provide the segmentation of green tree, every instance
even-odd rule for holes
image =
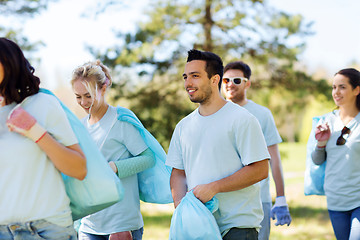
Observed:
[[[306,37],[312,34],[311,29],[311,23],[306,23],[301,15],[291,15],[273,8],[264,0],[214,0],[192,1],[186,0],[180,1],[160,0],[151,2],[145,13],[149,17],[147,21],[139,22],[136,33],[116,33],[119,39],[119,44],[110,48],[105,52],[99,52],[94,49],[89,49],[99,58],[119,72],[132,72],[126,76],[126,82],[122,76],[119,82],[123,91],[121,96],[114,94],[117,98],[127,98],[130,107],[166,148],[176,122],[194,109],[195,105],[187,104],[189,101],[185,95],[178,92],[182,90],[182,76],[187,50],[194,48],[202,50],[215,52],[223,58],[225,64],[231,61],[240,59],[248,63],[253,70],[251,97],[255,98],[259,103],[269,107],[274,113],[280,126],[291,120],[294,124],[282,134],[286,133],[285,138],[292,141],[296,139],[297,129],[301,127],[301,122],[295,121],[310,99],[310,95],[327,94],[328,85],[325,80],[314,81],[303,69],[298,63],[298,57],[304,49]]]

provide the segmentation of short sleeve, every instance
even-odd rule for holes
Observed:
[[[180,142],[180,127],[178,123],[173,133],[173,135],[171,139],[169,148],[166,160],[166,165],[177,169],[184,170],[184,167],[182,154]]]
[[[64,145],[69,146],[78,143],[78,141],[73,131],[65,112],[56,98],[50,95],[42,93],[39,93],[30,98],[23,107],[30,114],[35,117],[40,125],[45,128],[48,133],[52,135],[55,139]]]
[[[264,122],[265,123],[264,126],[263,131],[267,146],[269,146],[283,142],[282,141],[282,140],[277,129],[273,116],[270,111],[271,110],[268,110],[266,116],[267,116]]]
[[[248,165],[255,162],[260,161],[267,159],[270,159],[270,157],[264,137],[259,123],[257,119],[252,115],[251,115],[246,122],[243,122],[244,125],[238,126],[235,134],[236,138],[236,143],[238,150],[240,154],[243,165]]]
[[[111,132],[112,133],[116,133],[112,135],[113,136],[111,137],[117,139],[117,141],[121,142],[131,154],[131,155],[136,156],[145,151],[148,147],[142,137],[140,133],[136,127],[130,123],[123,121],[117,121],[114,125],[114,127]]]

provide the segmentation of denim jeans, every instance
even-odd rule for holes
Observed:
[[[97,235],[83,232],[79,232],[79,240],[108,240],[110,235]],[[143,228],[139,228],[141,229],[131,231],[132,236],[133,240],[142,240],[143,230]]]
[[[245,240],[257,240],[258,238],[258,233],[256,229],[254,228],[231,228],[229,232],[223,237],[223,240],[240,240],[238,239]]]
[[[40,240],[44,239],[55,240],[77,240],[76,233],[74,230],[73,225],[66,227],[59,226],[55,224],[48,222],[45,220],[36,220],[38,221],[33,221],[22,223],[15,223],[7,225],[0,225],[0,240]]]
[[[270,215],[272,203],[270,202],[262,202],[263,207],[264,217],[261,223],[261,227],[258,235],[258,239],[261,240],[269,240],[270,232]]]
[[[328,210],[331,221],[334,231],[337,240],[359,240],[360,238],[360,207],[359,207],[349,211],[336,211]]]

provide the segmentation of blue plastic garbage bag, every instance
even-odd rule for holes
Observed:
[[[175,210],[172,217],[171,222],[169,240],[221,240],[221,234],[215,219],[212,213],[218,209],[218,201],[215,197],[204,205],[200,200],[195,197],[192,191],[189,191],[185,196]]]
[[[145,202],[152,203],[165,204],[173,202],[170,186],[170,177],[172,168],[166,165],[165,166],[166,154],[162,147],[153,135],[144,127],[140,121],[132,111],[128,109],[118,106],[117,109],[118,116],[118,120],[125,121],[135,126],[138,130],[143,139],[147,146],[151,149],[155,156],[155,163],[154,167],[150,168],[138,173],[139,195],[141,200]]]
[[[72,128],[79,142],[79,144],[86,157],[87,163],[87,174],[84,180],[81,181],[63,174],[62,175],[68,197],[69,197],[73,220],[76,220],[88,215],[94,213],[110,206],[122,200],[124,195],[124,189],[120,180],[110,167],[86,129],[77,117],[58,99],[62,107],[66,114]],[[51,91],[45,89],[41,89],[40,92],[52,95],[57,98]]]
[[[307,144],[306,159],[306,166],[304,180],[304,195],[325,195],[323,185],[324,187],[325,169],[326,165],[326,161],[320,165],[314,164],[311,157],[311,153],[315,150],[317,142],[315,138],[315,129],[319,122],[320,121],[325,121],[326,115],[321,116],[313,117],[312,128]]]

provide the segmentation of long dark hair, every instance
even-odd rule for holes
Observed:
[[[34,95],[39,92],[40,79],[33,74],[35,70],[30,64],[24,55],[22,51],[18,45],[14,42],[8,39],[4,38],[0,38],[0,64],[2,64],[4,72],[4,77],[0,85],[0,93],[5,99],[5,104],[9,104],[13,102],[19,103],[24,100],[28,96]]]
[[[360,85],[360,72],[357,70],[353,68],[345,68],[347,69],[343,69],[337,72],[335,75],[339,74],[344,76],[348,78],[349,79],[349,83],[352,85],[353,89]],[[360,111],[360,94],[358,94],[356,98],[356,106]]]

